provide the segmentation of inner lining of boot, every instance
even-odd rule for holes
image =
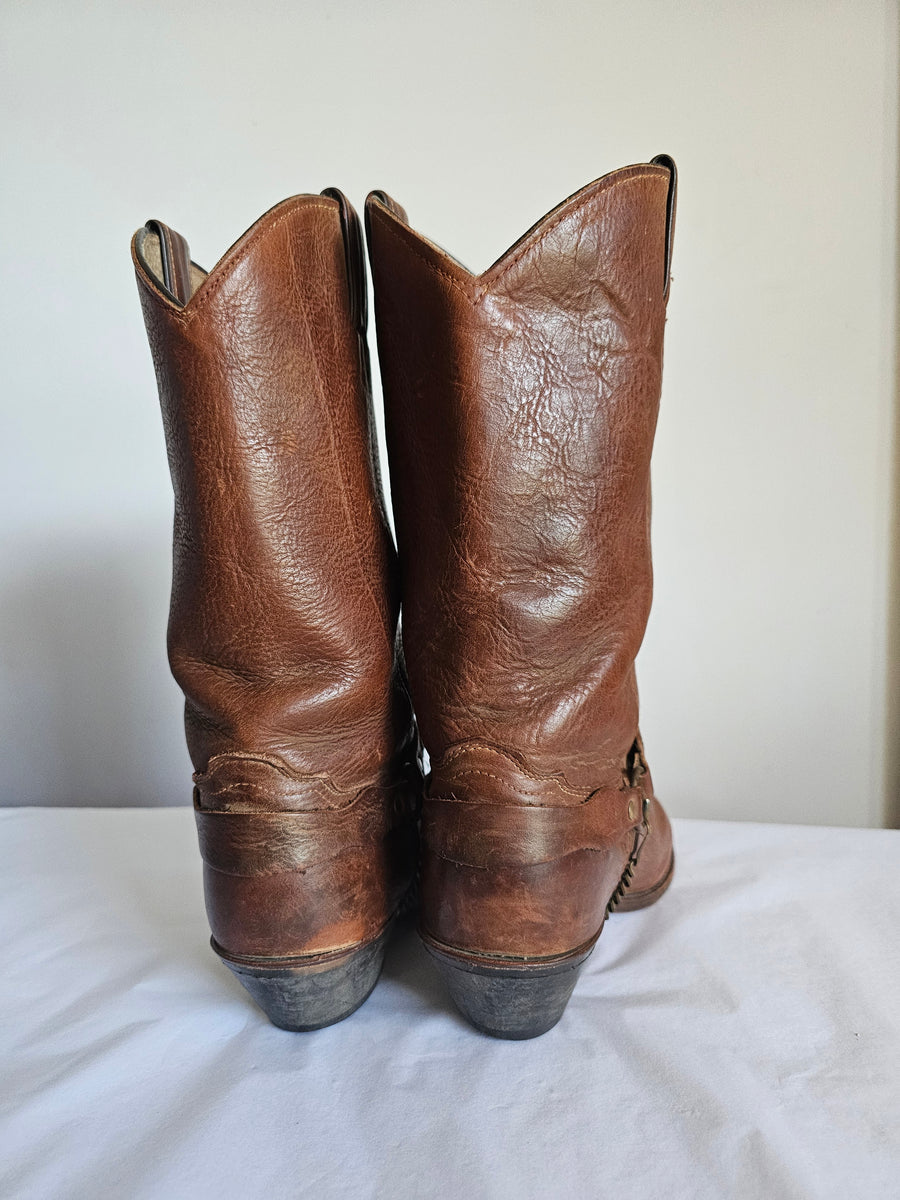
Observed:
[[[161,289],[168,295],[171,295],[165,285],[159,234],[152,230],[145,229],[142,236],[139,240],[138,250],[144,266]],[[190,268],[191,295],[192,297],[208,276],[208,272],[192,261]]]

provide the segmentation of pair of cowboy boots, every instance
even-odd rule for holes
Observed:
[[[660,155],[590,183],[543,218],[488,270],[476,276],[409,226],[403,210],[381,191],[368,196],[366,212],[398,553],[388,530],[374,435],[366,330],[367,296],[362,228],[352,207],[338,190],[288,199],[264,215],[208,274],[192,263],[185,240],[157,220],[135,233],[132,255],[159,387],[175,499],[174,571],[168,647],[172,672],[186,695],[185,722],[213,947],[277,1026],[316,1029],[348,1016],[378,981],[390,924],[418,889],[420,932],[464,1016],[486,1033],[509,1038],[535,1037],[557,1022],[610,911],[649,905],[666,889],[674,869],[670,825],[653,792],[639,733],[634,663],[651,606],[650,460],[658,407],[675,201],[675,163]],[[423,783],[421,742],[430,755],[430,775]]]

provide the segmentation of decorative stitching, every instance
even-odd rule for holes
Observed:
[[[353,794],[358,791],[359,787],[344,789],[333,783],[326,772],[306,773],[294,771],[280,758],[263,754],[237,751],[216,754],[210,759],[204,772],[195,772],[191,778],[198,783],[209,778],[221,764],[234,761],[241,762],[257,762],[270,767],[286,778],[294,782],[307,783],[320,782],[337,794]]]
[[[471,775],[476,775],[486,777],[496,781],[509,788],[509,790],[526,797],[531,793],[511,783],[506,778],[481,769],[463,767],[454,773],[457,777]],[[555,785],[563,792],[581,798],[583,803],[590,797],[585,795],[584,789],[577,791],[561,783],[553,777],[541,777],[522,772],[537,782],[545,782]]]
[[[195,812],[205,817],[214,815],[235,818],[242,818],[255,821],[262,818],[269,820],[285,818],[295,819],[313,816],[324,816],[343,815],[349,813],[358,805],[362,806],[370,792],[391,793],[403,784],[396,783],[382,786],[368,785],[352,795],[351,799],[342,805],[320,808],[264,810],[252,812],[203,808],[195,804]],[[388,813],[385,803],[387,796],[371,796],[372,804],[375,808],[375,817],[382,816],[387,820],[394,818],[406,818],[406,823],[414,819],[416,813],[411,809],[407,811],[400,810]],[[233,789],[227,786],[216,791],[226,792]]]
[[[301,790],[306,786],[312,794],[321,788],[320,795],[327,799],[328,795],[351,798],[341,804],[319,809],[277,810],[290,813],[331,812],[342,812],[356,804],[367,792],[374,791],[384,794],[384,800],[391,793],[399,790],[414,791],[416,785],[407,778],[376,777],[350,788],[341,788],[333,782],[327,773],[296,773],[283,761],[273,756],[235,751],[221,753],[210,758],[206,772],[194,772],[191,780],[211,798],[230,793],[243,793],[257,791],[265,796],[270,796],[269,790],[249,780],[220,784],[212,777],[220,764],[232,762],[257,762],[270,767]],[[384,770],[393,773],[394,769],[389,763]],[[202,812],[214,812],[220,810],[201,808]],[[232,814],[227,815],[264,815],[260,814]]]
[[[481,749],[505,758],[522,774],[535,781],[553,783],[569,794],[584,797],[586,790],[590,791],[593,789],[577,788],[570,784],[563,773],[545,774],[536,773],[528,768],[517,753],[483,741],[475,740],[458,744],[449,748],[433,767],[433,772],[441,770],[445,765],[472,749]],[[496,779],[501,778],[484,771],[478,771],[474,768],[464,768],[458,773],[480,773]]]

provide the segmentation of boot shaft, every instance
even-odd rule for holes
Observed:
[[[491,762],[500,748],[509,758],[500,775],[516,774],[513,790],[528,789],[530,772],[557,775],[578,792],[618,780],[637,733],[638,705],[633,663],[643,637],[652,595],[650,544],[650,461],[659,401],[674,197],[670,159],[616,171],[582,189],[539,222],[488,270],[477,276],[409,228],[402,210],[381,192],[369,196],[367,214],[397,535],[402,565],[404,646],[420,730],[440,774],[445,755],[456,756],[460,745],[481,794],[493,787]]]
[[[365,277],[358,220],[340,193],[291,198],[270,211],[237,242],[208,276],[190,263],[185,241],[155,221],[135,235],[133,255],[145,320],[156,369],[175,499],[173,583],[169,631],[169,661],[186,697],[186,727],[190,753],[198,772],[205,772],[211,759],[237,752],[270,757],[294,774],[321,774],[339,788],[354,788],[374,778],[408,732],[410,717],[394,662],[398,602],[395,565],[372,448],[371,401],[365,333]],[[265,792],[279,791],[278,772],[250,764],[239,771],[266,775]]]

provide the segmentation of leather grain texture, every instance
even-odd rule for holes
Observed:
[[[365,339],[365,279],[350,248],[360,234],[357,217],[340,193],[290,198],[263,216],[189,294],[187,243],[156,221],[135,235],[132,257],[157,377],[175,500],[173,578],[168,640],[170,666],[185,695],[185,729],[191,757],[209,916],[216,941],[228,954],[275,957],[325,953],[376,937],[396,910],[414,869],[414,831],[420,786],[417,738],[397,649],[398,594],[396,564],[374,459],[368,360]],[[177,251],[174,286],[152,272],[141,249],[150,234]]]
[[[644,820],[643,800],[649,799],[649,828],[631,884],[631,898],[651,893],[671,865],[671,832],[652,789],[640,742],[635,664],[652,601],[650,462],[658,411],[674,205],[674,163],[661,160],[624,168],[589,184],[542,219],[488,270],[476,276],[409,226],[402,208],[383,193],[371,193],[366,208],[396,528],[401,561],[404,649],[419,727],[433,766],[423,811],[422,930],[436,942],[470,952],[527,957],[565,953],[597,935]]]

